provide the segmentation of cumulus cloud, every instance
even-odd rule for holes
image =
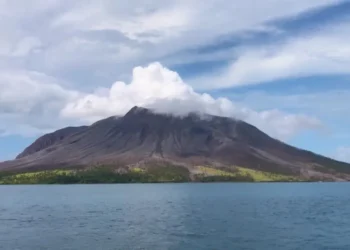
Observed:
[[[350,147],[339,147],[336,151],[334,158],[338,160],[350,163]]]
[[[26,136],[39,135],[65,126],[91,123],[109,116],[118,115],[123,115],[135,105],[151,108],[158,112],[184,115],[190,112],[199,112],[242,119],[258,127],[271,135],[281,139],[287,139],[303,130],[312,129],[318,129],[322,127],[320,121],[316,118],[300,114],[289,114],[276,110],[267,110],[258,112],[234,103],[225,97],[215,98],[208,94],[196,92],[191,86],[185,83],[177,73],[164,67],[159,63],[153,63],[145,67],[134,67],[131,83],[127,84],[123,82],[116,82],[109,88],[98,88],[92,93],[86,93],[71,90],[65,87],[63,83],[54,78],[41,73],[30,71],[0,71],[0,116],[1,122],[0,126],[1,136],[15,134]]]
[[[89,122],[92,122],[108,116],[119,115],[123,115],[134,106],[141,106],[151,108],[157,112],[170,113],[177,115],[184,115],[190,112],[197,112],[230,117],[233,117],[244,120],[255,125],[266,132],[280,139],[286,139],[299,132],[306,129],[317,129],[323,126],[318,119],[304,115],[298,114],[287,114],[277,110],[270,110],[258,112],[235,104],[227,98],[214,98],[208,94],[195,92],[193,88],[184,82],[177,73],[164,67],[159,63],[153,63],[145,67],[136,67],[133,71],[131,83],[127,84],[123,82],[115,82],[110,89],[100,89],[92,94],[88,94],[68,104],[62,111],[62,117],[79,117]]]
[[[107,0],[95,1],[75,0],[0,1],[0,15],[3,20],[0,25],[0,134],[15,134],[30,135],[44,133],[63,126],[95,121],[110,115],[123,114],[134,105],[146,106],[165,112],[180,114],[189,111],[197,111],[227,116],[232,116],[248,121],[271,135],[285,139],[305,129],[314,129],[322,126],[317,119],[304,114],[290,114],[280,111],[280,103],[274,104],[278,109],[247,107],[224,98],[218,98],[194,91],[203,88],[221,88],[259,83],[289,77],[312,75],[350,73],[348,41],[350,34],[348,22],[340,26],[338,20],[330,26],[311,32],[293,34],[283,42],[275,40],[269,45],[261,44],[254,32],[262,32],[268,36],[274,36],[277,31],[289,31],[279,27],[276,20],[302,17],[304,13],[343,2],[339,0],[268,0],[264,1],[248,0],[205,0],[146,1],[139,0],[119,1]],[[184,82],[177,74],[155,64],[145,68],[136,67],[131,78],[124,75],[137,65],[144,65],[153,61],[159,61],[171,68],[178,64],[223,61],[230,66],[220,72],[214,67],[209,72],[200,72],[194,80]],[[248,47],[243,47],[239,43],[234,47],[221,47],[218,43],[225,37],[236,37]],[[202,53],[198,50],[213,45],[219,45],[219,50]],[[254,41],[249,47],[245,40],[251,34]],[[103,88],[116,79],[124,80],[114,84],[109,88]],[[334,20],[330,17],[323,24]]]

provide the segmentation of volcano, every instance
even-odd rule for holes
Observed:
[[[0,163],[0,171],[23,171],[46,170],[63,168],[88,167],[99,165],[106,165],[118,167],[146,166],[155,162],[171,163],[183,166],[191,170],[196,166],[208,166],[218,169],[239,166],[244,168],[272,173],[332,180],[350,180],[350,164],[341,162],[307,151],[290,146],[269,136],[253,126],[243,121],[231,118],[191,113],[185,116],[179,116],[157,113],[149,109],[138,107],[134,107],[122,117],[111,117],[97,122],[89,126],[75,127],[68,127],[40,137],[13,160]]]

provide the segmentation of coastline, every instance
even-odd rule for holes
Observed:
[[[303,178],[299,176],[284,175],[237,167],[235,171],[229,172],[221,169],[217,169],[206,167],[200,167],[201,172],[191,172],[186,168],[177,166],[163,167],[158,166],[144,169],[134,168],[126,172],[117,172],[116,169],[105,167],[100,167],[82,170],[74,169],[65,169],[47,170],[32,172],[19,172],[15,173],[5,172],[0,172],[0,185],[36,185],[40,184],[47,185],[59,184],[63,185],[68,184],[144,184],[190,183],[300,183],[311,182],[315,183],[320,182],[336,182],[338,181],[329,179]]]
[[[321,183],[346,183],[350,182],[350,181],[321,181],[305,180],[303,181],[253,181],[249,182],[239,181],[222,181],[208,182],[198,181],[176,182],[170,182],[172,181],[166,182],[117,182],[111,183],[113,182],[87,183],[0,183],[0,187],[3,186],[45,186],[45,185],[50,186],[70,186],[74,185],[78,186],[87,185],[117,185],[126,184],[124,185],[133,184],[145,184],[143,185],[152,184],[157,184],[161,185],[172,184],[224,184],[278,184],[276,183],[285,184],[314,183],[312,184]]]

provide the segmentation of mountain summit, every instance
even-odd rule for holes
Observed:
[[[326,179],[347,179],[350,174],[350,164],[340,162],[303,150],[291,146],[272,138],[255,127],[245,122],[231,118],[207,115],[203,116],[192,113],[181,117],[168,114],[160,114],[146,108],[134,107],[122,117],[111,117],[97,122],[89,126],[65,128],[39,138],[12,161],[0,163],[0,170],[14,171],[43,170],[72,167],[87,167],[97,165],[106,165],[120,167],[146,165],[155,162],[166,162],[183,166],[191,170],[194,166],[209,166],[213,168],[226,168],[238,166],[250,169],[279,174]]]

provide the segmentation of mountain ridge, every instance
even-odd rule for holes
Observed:
[[[135,106],[122,117],[110,117],[97,122],[90,126],[68,127],[40,137],[13,160],[8,162],[0,163],[0,170],[6,171],[15,170],[19,171],[42,170],[71,167],[73,166],[86,167],[94,165],[110,165],[119,168],[134,166],[138,166],[142,163],[163,162],[177,163],[191,170],[196,166],[218,166],[222,167],[239,166],[266,172],[296,176],[335,179],[349,179],[350,169],[350,164],[341,162],[304,150],[288,145],[267,135],[254,126],[243,121],[232,118],[191,113],[183,116],[157,113],[149,109]]]

